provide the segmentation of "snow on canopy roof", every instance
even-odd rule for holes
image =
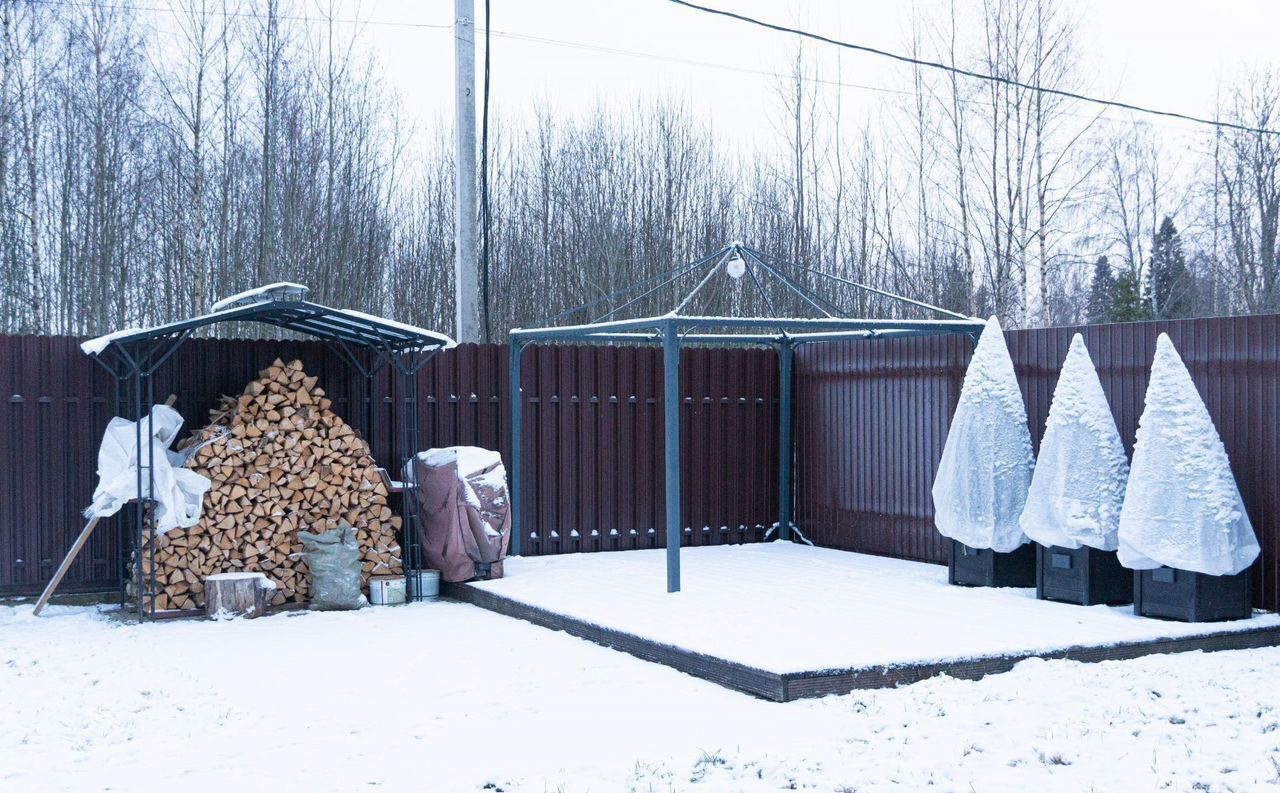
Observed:
[[[211,310],[215,312],[230,308],[261,302],[266,302],[272,299],[283,299],[290,298],[303,299],[310,291],[307,286],[290,282],[278,282],[243,291],[217,301],[211,306]]]
[[[255,293],[273,295],[269,290],[294,289],[295,284],[273,284],[228,298],[215,304],[215,310],[201,316],[141,329],[133,328],[115,331],[81,343],[81,349],[87,355],[99,355],[113,344],[120,345],[186,332],[212,324],[234,321],[260,322],[306,334],[317,338],[397,351],[427,348],[451,348],[457,344],[447,335],[404,323],[349,309],[338,309],[302,300],[260,299],[246,304],[240,302]]]
[[[116,339],[138,334],[146,333],[146,329],[135,327],[131,327],[109,333],[89,340],[84,342],[80,345],[82,350],[86,354],[95,355],[100,353]]]

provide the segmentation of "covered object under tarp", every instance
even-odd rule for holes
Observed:
[[[413,488],[415,495],[413,499],[420,539],[428,567],[439,570],[442,581],[454,582],[501,577],[510,538],[512,521],[504,467],[498,453],[474,447],[449,447],[420,453],[407,464],[406,487]]]

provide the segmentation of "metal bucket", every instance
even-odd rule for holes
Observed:
[[[406,579],[402,576],[379,576],[370,578],[369,582],[370,594],[370,603],[374,605],[394,605],[406,603]]]
[[[420,570],[407,572],[407,587],[410,600],[436,600],[440,590],[440,573],[436,570]]]

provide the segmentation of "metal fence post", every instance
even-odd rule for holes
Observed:
[[[669,321],[663,324],[664,398],[664,428],[665,450],[664,454],[666,515],[666,552],[668,593],[680,592],[681,495],[680,490],[680,430],[679,365],[680,349],[679,328],[675,322]]]
[[[522,528],[521,511],[523,504],[522,443],[523,396],[522,391],[521,358],[524,347],[522,342],[512,338],[509,347],[509,400],[511,435],[511,537],[509,547],[509,555],[518,556],[522,554]]]
[[[779,503],[778,536],[780,540],[787,541],[791,540],[793,485],[792,402],[792,379],[794,347],[790,339],[785,339],[778,345],[779,361]]]

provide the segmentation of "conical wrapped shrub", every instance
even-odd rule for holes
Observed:
[[[932,489],[936,526],[942,534],[971,547],[1008,553],[1028,541],[1019,524],[1032,474],[1033,453],[1024,404],[1000,324],[993,316],[986,324],[969,365]]]
[[[1075,334],[1060,372],[1020,524],[1024,533],[1042,545],[1075,549],[1085,546],[1112,552],[1118,547],[1117,533],[1129,468],[1124,448],[1098,376],[1081,335]]]
[[[1258,557],[1260,549],[1231,470],[1226,450],[1187,369],[1168,336],[1162,333],[1158,339],[1119,525],[1119,558],[1127,568],[1150,569],[1163,566],[1217,576],[1240,573]]]
[[[194,440],[202,444],[186,465],[212,480],[199,523],[189,529],[168,532],[156,541],[157,610],[203,607],[203,579],[212,573],[263,572],[277,585],[272,604],[307,601],[309,586],[298,531],[321,533],[346,523],[355,529],[363,561],[362,585],[370,575],[403,573],[396,533],[402,522],[387,505],[387,492],[365,441],[331,410],[331,402],[298,360],[288,364],[276,359],[238,398],[226,398]],[[144,548],[143,564],[150,568],[149,548]]]

